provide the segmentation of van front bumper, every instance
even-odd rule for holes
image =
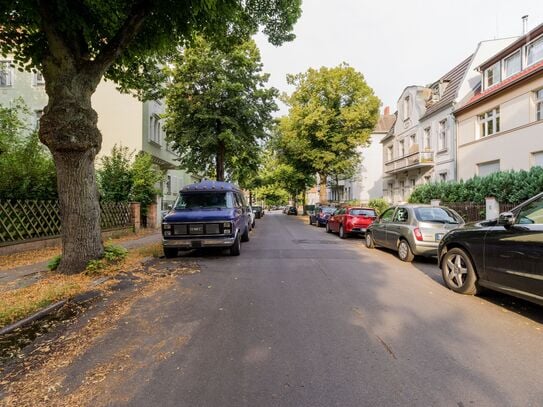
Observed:
[[[190,249],[194,248],[215,247],[228,247],[232,246],[235,242],[235,237],[226,237],[222,236],[220,237],[190,238],[173,238],[163,239],[162,243],[164,248],[169,248]]]

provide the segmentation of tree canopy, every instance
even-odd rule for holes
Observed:
[[[272,88],[266,88],[267,74],[263,74],[259,51],[255,43],[251,40],[235,46],[227,50],[218,49],[200,36],[177,59],[172,73],[173,82],[168,91],[167,96],[166,132],[180,158],[181,167],[191,172],[215,176],[217,180],[225,180],[225,170],[230,178],[235,178],[248,169],[256,169],[261,144],[266,137],[269,129],[273,123],[271,114],[277,107],[274,99],[278,92]]]
[[[321,185],[321,202],[326,201],[326,179],[330,176],[344,177],[352,174],[359,163],[359,154],[357,147],[367,145],[369,137],[378,119],[380,101],[366,82],[362,74],[345,64],[332,68],[323,67],[318,70],[310,69],[304,73],[288,76],[288,83],[296,88],[291,95],[285,95],[283,99],[289,107],[289,114],[282,118],[280,125],[281,135],[281,147],[285,155],[300,162],[296,167],[304,166],[319,174]]]
[[[274,45],[293,39],[292,29],[301,12],[301,0],[81,0],[0,0],[0,54],[13,56],[14,63],[21,70],[40,70],[45,80],[45,89],[49,99],[40,122],[39,138],[52,152],[56,168],[62,227],[62,259],[58,269],[62,273],[82,272],[90,260],[100,258],[104,253],[100,231],[100,211],[94,166],[94,160],[101,147],[102,136],[97,126],[97,114],[92,108],[91,98],[103,77],[113,80],[123,91],[132,92],[143,98],[160,96],[160,85],[166,77],[160,68],[199,34],[219,45],[229,45],[245,41],[260,28]]]

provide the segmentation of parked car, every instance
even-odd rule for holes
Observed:
[[[461,216],[453,210],[446,207],[425,205],[400,205],[388,209],[369,226],[366,232],[365,240],[367,248],[372,248],[377,245],[398,251],[399,258],[403,261],[409,262],[413,260],[415,255],[430,257],[437,256],[439,242],[444,235],[452,229],[458,228],[465,223]]]
[[[497,220],[471,224],[449,232],[441,241],[439,247],[439,263],[445,285],[453,291],[464,294],[477,294],[482,287],[492,289],[543,305],[543,192],[516,207],[510,212],[500,214]]]
[[[256,225],[256,216],[251,206],[249,204],[246,208],[246,210],[250,218],[250,230],[252,230]]]
[[[264,214],[264,210],[263,210],[262,206],[252,206],[252,209],[255,215],[256,219],[260,219]]]
[[[338,233],[340,238],[345,238],[349,235],[354,234],[361,234],[365,233],[369,225],[377,218],[377,214],[374,209],[370,208],[352,207],[344,207],[346,208],[341,208],[334,212],[326,224],[326,229],[327,233],[334,232]]]
[[[241,242],[249,242],[250,218],[242,191],[232,184],[224,182],[207,181],[189,185],[182,189],[170,213],[164,217],[162,225],[163,245],[165,257],[175,257],[180,249],[189,249],[213,247],[228,247],[231,255],[236,256],[240,254]]]
[[[298,213],[297,208],[293,206],[289,206],[287,210],[287,215],[298,215]]]
[[[329,219],[332,214],[336,211],[335,207],[322,206],[316,208],[314,213],[309,217],[309,224],[313,225],[314,224],[319,227],[325,226]]]

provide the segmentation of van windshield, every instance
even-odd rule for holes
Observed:
[[[419,208],[415,208],[414,211],[417,219],[421,222],[439,223],[454,224],[462,223],[462,219],[457,217],[453,212],[445,208],[439,207],[423,207]]]
[[[232,192],[182,192],[179,196],[174,207],[176,210],[189,209],[224,208],[234,208]]]

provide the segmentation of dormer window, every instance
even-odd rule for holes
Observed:
[[[406,96],[403,101],[403,119],[405,120],[409,119],[411,114],[411,110],[410,97],[408,96]]]
[[[534,41],[526,46],[526,61],[528,66],[538,62],[543,59],[543,36],[538,39]]]
[[[485,84],[485,89],[486,89],[492,86],[500,81],[500,62],[498,62],[493,65],[485,70],[484,76]]]
[[[503,60],[504,62],[504,78],[507,78],[521,71],[521,53],[519,49],[518,51]]]

